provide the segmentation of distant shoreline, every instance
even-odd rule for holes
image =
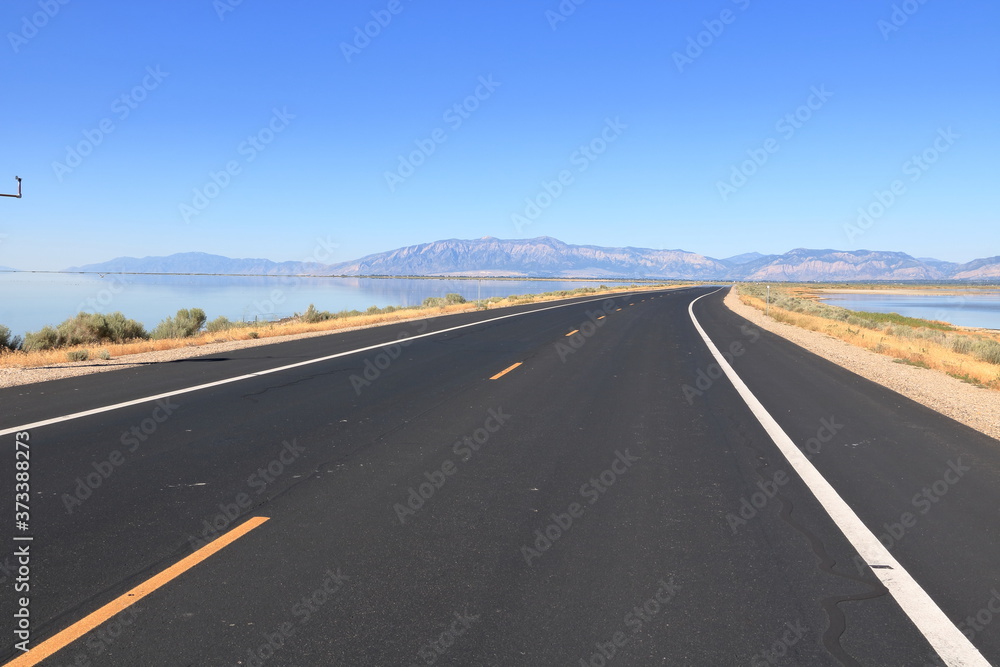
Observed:
[[[686,279],[651,278],[576,277],[496,276],[437,276],[415,275],[348,275],[326,274],[258,274],[234,273],[165,272],[99,271],[73,271],[0,269],[0,273],[20,273],[74,275],[99,275],[185,276],[234,277],[281,278],[308,278],[369,279],[409,279],[432,280],[487,280],[504,281],[605,282],[658,283],[667,282],[695,283],[700,282]]]

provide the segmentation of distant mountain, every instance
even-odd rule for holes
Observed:
[[[955,279],[964,280],[977,280],[1000,279],[1000,256],[993,257],[974,260],[965,264],[957,265],[951,277]]]
[[[453,239],[417,245],[367,256],[355,261],[332,265],[332,273],[343,275],[435,275],[577,277],[674,277],[698,279],[713,279],[727,274],[731,267],[725,263],[700,255],[680,250],[660,250],[637,248],[612,248],[584,245],[571,245],[550,237],[507,240],[486,237],[474,240]]]
[[[289,261],[277,262],[265,259],[234,259],[222,256],[196,252],[189,252],[170,255],[139,258],[121,257],[105,262],[66,269],[66,271],[75,271],[113,273],[190,273],[223,274],[279,275],[320,273],[329,274],[327,265]]]
[[[949,277],[942,271],[904,253],[861,250],[854,251],[814,250],[799,248],[779,256],[766,257],[741,266],[743,280],[805,281],[816,280],[824,281],[859,280],[937,280]]]
[[[550,237],[505,240],[487,237],[473,240],[449,239],[411,246],[367,256],[357,260],[332,265],[298,262],[276,262],[265,259],[235,259],[203,253],[184,253],[161,257],[132,258],[124,256],[107,262],[66,269],[70,271],[102,272],[291,275],[473,276],[631,278],[655,278],[718,281],[742,280],[759,281],[863,281],[1000,280],[1000,256],[959,264],[927,258],[918,259],[904,253],[866,250],[796,249],[780,255],[748,253],[721,260],[686,251],[625,247],[617,248],[568,244]]]
[[[759,260],[766,256],[757,252],[748,252],[720,260],[733,265],[740,265]]]

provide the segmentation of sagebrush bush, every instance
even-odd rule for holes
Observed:
[[[220,316],[217,318],[209,322],[205,325],[205,330],[210,333],[216,333],[238,328],[242,328],[249,325],[247,323],[240,321],[232,321],[224,316]]]
[[[84,344],[96,344],[109,342],[120,343],[140,339],[148,339],[149,335],[141,323],[127,318],[120,312],[106,314],[81,312],[74,317],[66,320],[57,327],[45,326],[40,331],[27,333],[21,346],[28,351],[39,351]]]
[[[84,361],[88,360],[89,356],[89,350],[85,349],[80,349],[78,350],[71,350],[66,353],[67,360],[71,362],[77,362]]]
[[[22,341],[21,337],[12,334],[11,330],[6,325],[0,325],[0,351],[8,350],[13,351],[19,350],[22,345]]]
[[[178,310],[175,316],[166,318],[158,324],[151,334],[154,339],[187,338],[199,333],[206,323],[207,317],[203,310],[199,308]]]

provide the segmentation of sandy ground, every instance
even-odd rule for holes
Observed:
[[[766,316],[760,311],[741,302],[733,288],[726,296],[725,303],[730,309],[759,326],[859,375],[878,383],[1000,441],[1000,392],[981,388],[961,381],[939,371],[897,363],[890,357],[854,346],[825,334],[778,322]]]

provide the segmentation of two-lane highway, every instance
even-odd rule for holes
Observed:
[[[55,650],[41,665],[498,665],[943,664],[923,632],[880,583],[723,374],[687,312],[691,301],[698,320],[756,397],[866,525],[987,659],[1000,662],[1000,604],[996,514],[1000,504],[1000,455],[993,441],[753,327],[720,304],[724,291],[710,287],[629,294],[437,318],[0,391],[1,492],[9,500],[0,600],[7,659],[17,658],[14,519],[16,432],[29,432],[31,450],[30,645]]]

